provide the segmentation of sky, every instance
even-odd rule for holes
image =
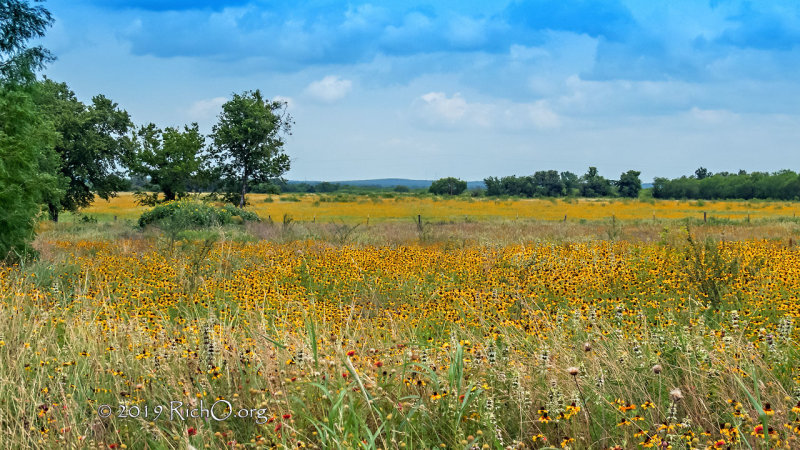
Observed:
[[[552,169],[583,174],[590,165],[612,180],[629,169],[642,171],[642,181],[691,174],[700,165],[714,171],[800,169],[800,2],[790,0],[522,0],[489,2],[472,0],[349,2],[321,0],[49,0],[44,4],[56,18],[43,43],[59,58],[44,71],[49,78],[67,83],[84,102],[102,93],[128,111],[135,123],[175,126],[196,122],[209,134],[223,103],[235,93],[259,89],[269,98],[286,101],[295,124],[284,148],[293,163],[285,178],[297,180],[336,180],[386,178],[432,179],[449,176],[475,181],[490,176],[521,175]]]

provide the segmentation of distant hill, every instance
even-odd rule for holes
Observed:
[[[427,189],[432,184],[433,180],[418,180],[395,178],[386,178],[382,179],[354,180],[332,181],[330,183],[345,185],[367,187],[373,187],[390,188],[398,186],[404,186],[415,189]],[[289,180],[288,183],[293,184],[305,183],[311,185],[315,185],[321,183],[321,181],[307,180]],[[485,187],[483,181],[467,181],[468,189]]]

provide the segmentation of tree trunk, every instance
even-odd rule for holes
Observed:
[[[247,175],[245,174],[242,181],[242,186],[240,199],[239,204],[239,208],[244,208],[245,204],[245,199],[247,188]]]
[[[49,214],[52,221],[56,223],[58,222],[59,212],[58,206],[53,204],[49,204],[48,206],[49,210]]]

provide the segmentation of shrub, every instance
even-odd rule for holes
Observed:
[[[260,221],[259,217],[254,213],[229,205],[219,207],[206,203],[185,200],[165,203],[155,207],[141,215],[138,222],[140,228],[148,225],[167,226],[180,229],[194,229],[228,224],[233,222],[233,217],[238,217],[243,221]]]
[[[718,311],[722,305],[725,294],[729,292],[731,286],[736,280],[740,271],[740,262],[738,258],[725,255],[722,250],[721,245],[709,239],[702,242],[695,241],[687,228],[687,245],[684,251],[684,269],[687,279],[701,301],[708,307]],[[754,261],[753,266],[759,266]]]

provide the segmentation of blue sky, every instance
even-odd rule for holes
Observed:
[[[431,178],[455,176],[470,180],[553,169],[583,173],[590,164],[612,179],[627,169],[641,170],[645,182],[656,176],[679,176],[703,165],[713,171],[800,169],[800,1],[676,0],[572,0],[347,2],[319,0],[309,2],[246,0],[49,0],[46,4],[57,20],[44,42],[59,58],[44,72],[51,78],[68,83],[83,100],[101,92],[129,111],[135,122],[172,126],[196,121],[208,133],[224,100],[234,92],[259,88],[269,97],[285,99],[297,124],[285,147],[292,160],[291,179],[339,180],[388,177]]]

